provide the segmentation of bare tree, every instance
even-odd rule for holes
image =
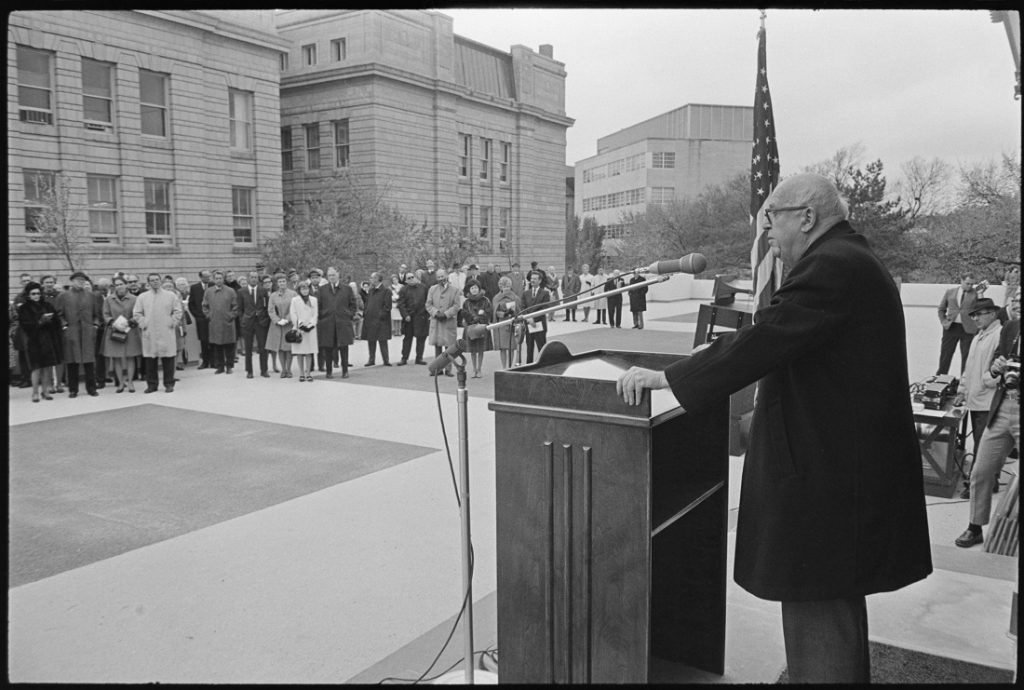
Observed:
[[[860,141],[836,150],[831,158],[805,167],[802,171],[817,173],[831,180],[837,188],[842,189],[850,185],[853,171],[859,167],[866,151],[864,144]]]
[[[81,268],[83,257],[90,243],[87,229],[81,223],[82,207],[74,203],[69,176],[63,173],[36,173],[30,177],[29,184],[35,186],[35,190],[26,190],[26,197],[37,199],[40,205],[32,207],[29,219],[30,227],[27,231],[38,233],[39,238],[53,249],[61,258],[70,273]]]
[[[894,187],[908,207],[908,215],[911,221],[921,216],[925,216],[948,211],[953,206],[950,192],[951,166],[938,157],[927,161],[919,155],[901,164],[902,178]]]
[[[1001,162],[989,161],[984,164],[976,164],[970,167],[960,166],[960,204],[970,206],[998,203],[1009,197],[1019,197],[1021,181],[1021,166],[1015,154],[1003,154]]]

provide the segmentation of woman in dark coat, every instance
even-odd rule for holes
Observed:
[[[492,306],[478,282],[474,281],[469,283],[469,293],[462,305],[463,322],[465,326],[463,336],[467,343],[467,350],[470,354],[474,372],[472,378],[479,378],[485,350],[491,349],[491,339],[488,331],[475,338],[470,338],[470,326],[477,325],[485,325],[492,322],[493,312]]]
[[[24,352],[31,372],[32,394],[32,402],[40,402],[40,395],[47,400],[52,400],[49,390],[52,367],[62,362],[62,327],[54,306],[42,299],[42,286],[37,282],[28,282],[23,291],[23,300],[17,310],[20,328],[23,334]]]
[[[646,298],[648,288],[646,285],[639,288],[635,288],[628,291],[630,310],[633,316],[634,323],[633,328],[638,329],[643,329],[644,325],[644,313],[647,307]],[[638,273],[629,282],[633,284],[644,282],[645,278]]]

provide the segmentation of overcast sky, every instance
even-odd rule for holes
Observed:
[[[1021,151],[1021,102],[1013,99],[1014,63],[1004,25],[992,23],[988,10],[767,10],[767,64],[783,176],[830,157],[838,148],[861,141],[867,162],[881,157],[890,180],[896,177],[899,164],[915,156],[940,157],[954,164],[998,159],[1003,152]],[[536,50],[549,43],[566,71],[566,114],[576,122],[567,132],[567,164],[595,155],[597,138],[689,103],[753,105],[759,10],[750,10],[517,9],[440,9],[453,18],[455,33],[504,51],[518,43]]]

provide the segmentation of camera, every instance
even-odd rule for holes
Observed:
[[[989,280],[983,280],[973,286],[974,291],[981,292],[987,289],[990,285]]]

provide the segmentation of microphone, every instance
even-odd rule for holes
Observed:
[[[444,369],[457,358],[463,355],[468,348],[468,342],[464,339],[458,339],[454,344],[450,346],[431,362],[428,366],[429,373],[435,375],[440,371]],[[474,339],[481,337],[487,333],[487,326],[480,324],[474,324],[467,327],[466,333],[469,338]]]
[[[707,259],[703,254],[697,253],[692,253],[676,260],[669,260],[654,262],[645,271],[658,275],[676,273],[698,274],[704,271],[707,266]]]

